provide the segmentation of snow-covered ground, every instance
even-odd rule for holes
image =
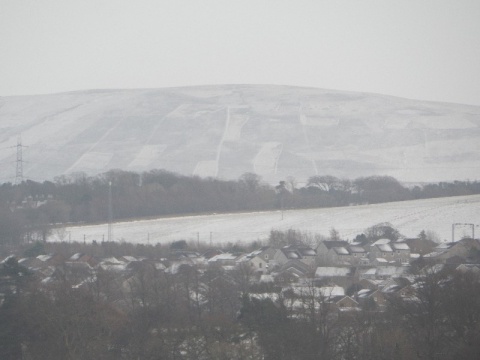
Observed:
[[[383,222],[389,222],[407,237],[417,236],[422,230],[430,230],[436,232],[443,240],[452,241],[452,223],[475,224],[475,230],[480,232],[480,194],[475,196],[442,198],[371,205],[305,210],[286,210],[282,216],[281,211],[271,211],[248,213],[201,215],[115,223],[112,226],[113,240],[136,243],[166,243],[182,239],[213,243],[244,242],[267,239],[271,230],[283,230],[294,229],[314,234],[328,235],[331,228],[335,228],[343,238],[352,239],[370,226]],[[66,241],[87,241],[107,239],[108,224],[70,227],[63,231],[57,231],[50,237],[50,241],[58,241],[59,237]],[[459,240],[462,236],[472,236],[471,226],[456,225],[455,230],[455,240]]]
[[[20,133],[23,146],[23,176],[34,181],[50,180],[65,173],[82,172],[93,175],[113,169],[140,171],[163,169],[183,174],[236,179],[246,172],[257,172],[268,183],[275,184],[289,176],[295,177],[299,183],[316,174],[350,178],[375,175],[389,175],[406,182],[430,182],[478,179],[480,164],[480,107],[410,100],[382,95],[297,87],[265,85],[220,85],[203,87],[125,90],[96,90],[34,96],[0,97],[0,164],[0,182],[14,181],[16,171],[17,140]]]

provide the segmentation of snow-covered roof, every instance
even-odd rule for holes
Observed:
[[[372,244],[373,246],[378,245],[382,245],[389,244],[390,242],[390,240],[385,238],[381,238],[383,239],[379,239]]]
[[[372,291],[371,289],[362,289],[357,292],[358,297],[362,298],[369,295]]]
[[[208,262],[225,261],[229,261],[234,260],[239,256],[229,253],[222,253],[224,254],[219,254],[214,256],[208,260]]]
[[[382,266],[377,268],[376,275],[381,276],[397,276],[401,275],[407,271],[404,267],[390,266]]]
[[[167,267],[163,264],[159,262],[155,262],[154,265],[155,269],[158,270],[165,270],[166,268]]]
[[[392,293],[400,289],[400,286],[396,284],[391,284],[385,287],[381,290],[384,293]]]
[[[114,257],[107,257],[109,258],[104,258],[101,262],[101,264],[109,264],[113,265],[116,264],[120,265],[120,264],[124,265],[125,263],[121,261]]]
[[[37,260],[38,259],[42,261],[45,262],[51,259],[53,255],[49,254],[47,255],[41,255],[37,256]]]
[[[393,252],[393,251],[392,247],[388,244],[380,244],[376,246],[378,247],[380,251],[385,252]]]
[[[349,251],[344,247],[335,247],[333,248],[336,253],[340,255],[349,255]]]
[[[445,253],[445,249],[444,251],[435,251],[424,255],[425,258],[431,258],[436,257],[444,253]]]
[[[450,248],[456,243],[448,243],[444,242],[446,243],[441,243],[434,248],[437,249],[445,249],[445,250]]]
[[[407,246],[409,245],[403,242],[392,243],[394,249],[399,250],[410,250],[409,246]]]
[[[10,255],[8,256],[0,262],[0,264],[2,264],[6,263],[9,259],[14,258],[16,257],[14,255]]]
[[[133,262],[138,260],[135,257],[126,255],[127,256],[123,256],[123,259],[127,260],[129,262]]]
[[[349,249],[352,253],[365,253],[366,251],[363,247],[359,246],[350,246]]]
[[[322,296],[327,297],[345,296],[345,291],[342,287],[338,286],[325,286],[327,287],[322,287],[319,289]]]
[[[364,275],[375,275],[376,273],[376,268],[372,268],[364,272]]]
[[[300,248],[299,250],[303,256],[315,256],[316,254],[315,250],[314,250],[310,248]]]
[[[260,279],[260,283],[270,283],[274,282],[274,280],[273,276],[269,274],[267,275],[268,274],[264,274],[262,275],[261,275]]]
[[[350,275],[352,271],[350,267],[317,267],[315,274],[315,277],[319,278],[324,277],[331,277],[348,276]]]
[[[287,257],[287,258],[292,259],[299,259],[300,257],[300,255],[295,251],[284,251],[284,252]]]
[[[76,261],[82,257],[80,256],[84,256],[83,255],[82,253],[76,253],[70,257],[69,260],[72,261]]]
[[[101,269],[108,271],[112,271],[117,272],[126,271],[127,265],[123,263],[117,264],[115,264],[103,263],[99,265]]]

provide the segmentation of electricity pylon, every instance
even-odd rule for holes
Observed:
[[[21,136],[19,135],[17,139],[17,143],[16,147],[17,151],[16,170],[15,183],[17,185],[23,182],[23,165],[22,148],[24,147],[21,142]]]

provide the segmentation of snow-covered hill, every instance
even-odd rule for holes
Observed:
[[[479,225],[480,213],[480,195],[473,196],[454,197],[359,206],[307,210],[295,210],[285,211],[283,215],[278,211],[234,214],[218,214],[169,218],[127,222],[112,224],[113,240],[137,243],[167,243],[181,239],[214,243],[243,242],[267,239],[271,230],[286,230],[291,229],[328,236],[330,230],[333,226],[343,238],[352,239],[369,227],[382,222],[389,222],[406,237],[415,237],[423,230],[435,231],[443,240],[452,241],[452,224],[457,223]],[[50,241],[87,241],[108,239],[108,224],[73,227],[53,232]],[[455,227],[455,242],[464,236],[472,236],[471,226],[459,226]],[[480,229],[475,225],[475,230],[478,236]]]
[[[478,179],[480,167],[480,107],[417,101],[380,95],[283,86],[237,85],[141,90],[109,90],[85,91],[36,96],[0,97],[0,181],[13,181],[15,177],[16,146],[19,133],[23,144],[23,170],[25,178],[36,180],[52,179],[58,175],[81,171],[93,175],[114,168],[137,171],[161,168],[185,174],[220,177],[226,179],[237,178],[245,172],[255,172],[272,184],[293,175],[300,182],[317,173],[352,178],[377,174],[394,176],[400,180],[413,182],[451,180]]]

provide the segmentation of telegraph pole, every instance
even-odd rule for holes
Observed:
[[[112,198],[112,183],[113,182],[109,181],[108,201],[108,241],[111,242],[112,240],[112,225],[113,217]]]

